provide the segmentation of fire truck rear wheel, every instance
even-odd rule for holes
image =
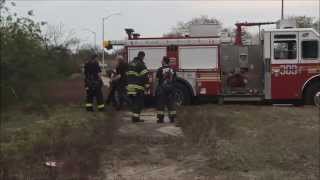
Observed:
[[[185,105],[189,105],[191,102],[191,95],[187,87],[181,83],[175,83],[175,97],[176,105],[178,106]]]
[[[314,105],[315,103],[315,97],[318,92],[320,92],[320,83],[318,82],[316,82],[312,84],[306,89],[305,96],[305,103],[308,105]]]

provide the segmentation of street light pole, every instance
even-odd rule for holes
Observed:
[[[102,18],[102,64],[104,65],[105,64],[104,59],[104,50],[105,52],[104,47],[104,19],[106,18]]]
[[[107,16],[102,18],[102,63],[104,67],[105,63],[104,48],[103,41],[104,43],[104,31],[105,33],[104,28],[105,21],[111,17],[111,16],[115,15],[119,15],[122,13],[113,13]]]

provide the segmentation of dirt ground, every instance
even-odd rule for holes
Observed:
[[[107,148],[102,163],[104,179],[108,180],[163,179],[178,180],[182,179],[213,180],[231,180],[235,179],[252,180],[282,180],[286,179],[295,180],[305,179],[316,180],[319,176],[319,111],[314,107],[302,107],[298,108],[292,107],[256,106],[240,105],[203,105],[182,108],[178,111],[180,115],[181,128],[169,123],[161,124],[156,124],[155,113],[153,109],[146,110],[143,114],[144,123],[132,124],[128,112],[122,112],[123,120],[122,125],[118,130],[114,143]]]

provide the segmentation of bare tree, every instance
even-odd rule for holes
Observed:
[[[172,28],[171,32],[164,34],[165,37],[169,37],[182,36],[189,33],[191,25],[204,24],[216,24],[221,25],[222,23],[218,20],[217,19],[212,17],[211,18],[207,17],[209,16],[203,15],[202,16],[193,18],[192,20],[185,22],[178,22],[176,26]]]
[[[61,46],[65,48],[69,48],[76,47],[80,42],[80,40],[73,35],[75,34],[74,30],[66,31],[63,24],[61,23],[58,25],[49,25],[48,24],[46,33],[44,34],[46,41],[46,42],[49,46],[51,45],[57,47],[57,46]]]
[[[222,22],[219,20],[213,17],[209,18],[208,16],[204,15],[203,15],[199,17],[196,17],[188,21],[184,22],[178,22],[176,26],[172,28],[172,29],[170,32],[163,35],[165,37],[181,37],[187,34],[189,34],[190,30],[190,27],[193,25],[212,24],[218,25],[222,26]],[[236,33],[235,34],[236,29],[235,28],[231,28],[223,27],[221,31],[231,37],[234,37]],[[244,38],[248,39],[252,38],[252,36],[249,32],[244,29],[243,32],[243,34]]]
[[[312,26],[312,27],[318,31],[320,34],[320,18],[318,18],[318,20],[314,21],[314,22]]]
[[[319,19],[320,21],[319,17],[317,20],[315,17],[303,16],[289,16],[288,19],[292,19],[295,20],[298,28],[313,28],[319,32],[320,31],[319,28]]]

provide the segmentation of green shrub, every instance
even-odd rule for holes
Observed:
[[[19,17],[16,13],[11,14],[5,2],[1,2],[0,11],[1,15],[0,20],[0,52],[1,60],[0,64],[1,74],[1,81],[0,85],[1,95],[1,107],[3,108],[18,102],[27,102],[38,101],[45,98],[45,84],[50,80],[61,79],[69,76],[75,72],[79,72],[80,67],[71,51],[69,50],[67,46],[59,45],[52,45],[42,33],[41,31],[41,27],[44,23],[35,22],[29,17]],[[36,87],[41,92],[35,97],[33,92]]]

